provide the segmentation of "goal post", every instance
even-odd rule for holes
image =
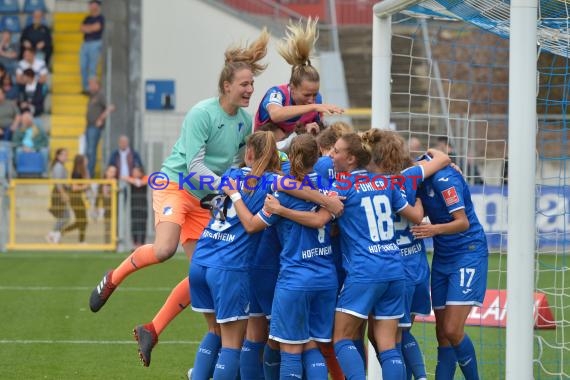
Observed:
[[[516,190],[508,193],[507,235],[508,241],[506,267],[508,309],[506,326],[505,365],[504,371],[500,376],[509,379],[525,379],[533,377],[533,346],[535,318],[535,273],[536,225],[537,211],[535,207],[536,191],[535,173],[537,165],[536,158],[537,108],[537,20],[538,0],[510,0],[510,15],[507,1],[491,0],[483,2],[467,1],[410,1],[386,0],[376,4],[373,9],[372,90],[372,110],[371,125],[375,128],[389,128],[394,114],[390,103],[395,91],[392,87],[393,71],[393,17],[401,11],[410,9],[422,18],[444,17],[469,23],[509,39],[508,128],[508,139],[509,187]],[[369,356],[369,378],[377,378],[381,376],[376,362]],[[486,123],[466,115],[455,120],[469,127],[473,121]],[[449,134],[449,120],[454,119],[449,110],[441,110],[439,115],[447,113],[448,123],[446,133],[437,132],[452,138]],[[564,38],[561,43],[568,42],[567,29],[558,34],[551,33],[552,38]],[[447,100],[451,103],[458,100],[449,95],[452,84],[448,83]],[[474,10],[478,10],[485,15],[477,20]],[[471,138],[467,130],[464,141],[466,146]],[[459,17],[455,12],[465,11],[468,16]],[[440,78],[431,78],[428,72],[429,80],[441,82]],[[468,114],[470,99],[465,99]],[[410,120],[415,117],[410,109]],[[428,139],[434,136],[428,131]],[[502,177],[501,182],[506,184],[506,179]],[[488,125],[484,135],[487,138]],[[464,153],[467,161],[469,153]],[[415,73],[409,72],[411,78]]]

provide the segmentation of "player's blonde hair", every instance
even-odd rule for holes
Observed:
[[[363,145],[371,154],[371,161],[388,174],[396,174],[404,169],[413,165],[411,161],[405,140],[395,132],[386,130],[375,129],[371,129],[363,133],[362,137]]]
[[[245,68],[250,69],[253,75],[257,76],[263,72],[267,66],[267,64],[262,64],[258,62],[266,56],[268,41],[269,43],[270,35],[265,27],[258,38],[246,47],[234,46],[227,49],[224,54],[225,58],[225,62],[219,78],[218,87],[220,95],[224,95],[224,82],[232,82],[235,72]]]
[[[295,23],[292,20],[287,27],[286,35],[283,42],[278,45],[278,52],[292,67],[291,77],[289,84],[293,86],[298,86],[305,80],[315,82],[320,82],[320,77],[318,72],[310,63],[311,53],[318,38],[317,24],[318,18],[313,19],[309,17],[305,26],[302,21]]]
[[[264,131],[257,131],[248,137],[246,147],[252,151],[255,161],[251,168],[251,172],[247,181],[246,192],[252,191],[258,184],[257,178],[260,178],[265,172],[280,173],[281,163],[277,149],[275,139],[272,132]]]
[[[303,181],[305,175],[311,172],[319,157],[317,143],[314,137],[309,134],[301,134],[293,139],[289,151],[290,169],[290,173],[296,180]]]

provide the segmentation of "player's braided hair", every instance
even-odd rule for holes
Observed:
[[[225,63],[219,78],[218,89],[220,94],[224,94],[224,82],[232,82],[235,72],[242,69],[247,68],[251,70],[254,76],[257,76],[263,72],[268,65],[259,63],[266,55],[267,51],[267,46],[270,36],[266,28],[264,28],[258,38],[246,47],[234,46],[227,49],[224,54],[225,58]]]
[[[287,31],[284,40],[278,46],[278,52],[292,67],[290,85],[298,86],[305,80],[316,82],[320,81],[319,72],[310,64],[311,53],[318,38],[317,24],[318,18],[313,19],[309,17],[305,26],[301,20],[297,23],[291,21],[287,27]]]
[[[407,146],[403,138],[395,132],[387,130],[375,129],[371,129],[363,133],[362,138],[363,144],[366,150],[370,152],[371,156],[371,161],[384,171],[387,174],[396,174],[400,172],[404,169],[413,165],[408,152]]]

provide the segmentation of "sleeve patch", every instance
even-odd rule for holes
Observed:
[[[283,100],[283,97],[280,91],[275,91],[271,93],[269,97],[269,103],[276,104],[282,104]]]
[[[455,204],[459,202],[459,198],[456,191],[455,186],[453,186],[441,192],[446,204],[448,207]]]

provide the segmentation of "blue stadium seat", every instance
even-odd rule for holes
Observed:
[[[23,11],[25,13],[32,13],[36,10],[42,10],[43,12],[47,12],[47,8],[45,4],[44,0],[25,0]]]
[[[20,33],[21,29],[19,17],[18,15],[4,15],[1,20],[0,23],[1,29],[2,31],[7,30],[13,33]]]
[[[20,12],[18,0],[0,0],[0,14],[11,14],[18,13]]]
[[[44,156],[39,152],[18,152],[16,155],[16,172],[19,177],[40,177],[43,175],[45,168],[45,164]]]

